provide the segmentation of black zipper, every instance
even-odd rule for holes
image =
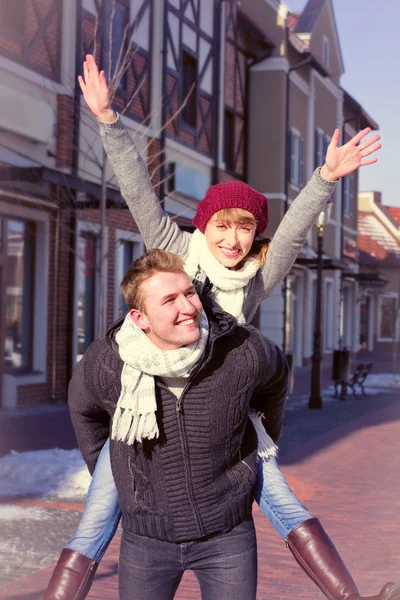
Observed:
[[[204,528],[201,517],[196,509],[196,504],[194,500],[193,488],[191,482],[190,470],[187,458],[188,454],[187,441],[184,425],[184,415],[181,401],[184,392],[190,383],[188,381],[179,399],[177,398],[165,384],[159,381],[158,383],[159,387],[163,389],[176,399],[176,409],[179,438],[184,465],[186,476],[185,480],[186,480],[187,493],[189,501],[200,536],[205,535]]]

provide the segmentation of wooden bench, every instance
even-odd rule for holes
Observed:
[[[368,376],[372,369],[373,363],[366,363],[368,364],[358,363],[353,373],[348,381],[341,381],[337,380],[334,382],[335,390],[335,397],[338,397],[338,387],[341,386],[341,393],[339,397],[341,400],[345,399],[347,392],[348,387],[352,389],[353,396],[356,396],[356,386],[358,386],[361,390],[362,395],[366,395],[364,384]]]

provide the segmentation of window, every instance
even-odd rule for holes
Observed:
[[[0,23],[2,28],[9,31],[20,38],[23,38],[25,31],[25,16],[27,9],[26,4],[26,0],[0,0]]]
[[[225,110],[224,131],[224,158],[226,169],[231,171],[235,171],[235,120],[234,115],[232,111],[228,109]]]
[[[182,52],[182,82],[181,103],[186,100],[186,104],[182,111],[182,118],[184,122],[191,127],[196,128],[197,122],[197,94],[196,90],[197,76],[197,60],[192,55],[185,51]]]
[[[315,168],[320,167],[324,164],[326,157],[327,149],[329,145],[330,141],[330,137],[324,134],[324,133],[321,129],[317,129],[315,139]]]
[[[325,350],[333,350],[333,320],[334,316],[333,301],[333,281],[327,279],[325,282],[324,317],[324,330]]]
[[[353,334],[353,299],[352,289],[348,287],[343,287],[343,331],[342,338],[344,347],[348,348],[352,348]]]
[[[90,344],[95,338],[95,332],[97,308],[97,249],[98,239],[95,234],[87,232],[81,232],[77,241],[78,249],[77,272],[77,337],[76,360],[79,361]]]
[[[4,365],[6,369],[18,369],[28,371],[32,370],[33,322],[34,299],[35,249],[36,226],[34,222],[14,219],[7,219],[5,223],[5,231],[4,248],[6,261],[5,262],[4,284],[5,290],[4,321]]]
[[[125,34],[125,29],[129,21],[129,8],[124,3],[117,0],[109,0],[106,5],[105,10],[105,24],[106,22],[105,32],[103,62],[103,68],[108,79],[110,70],[110,80],[116,75],[117,66],[121,67],[125,55],[128,50],[128,42],[129,34]],[[119,89],[126,89],[127,85],[126,71],[116,83]],[[110,25],[111,27],[111,41],[110,38]],[[114,14],[112,14],[113,9],[114,4]]]
[[[329,40],[328,38],[324,36],[323,39],[323,50],[322,55],[323,63],[325,67],[329,67]]]
[[[117,229],[116,234],[115,273],[115,292],[114,317],[116,319],[126,314],[127,308],[120,286],[122,280],[131,263],[143,254],[143,242],[140,234]]]
[[[350,216],[353,214],[353,209],[354,187],[354,176],[355,175],[351,174],[344,177],[343,190],[343,197],[344,211],[345,215]]]
[[[304,143],[303,139],[297,131],[291,129],[290,134],[290,182],[297,187],[302,187],[304,182],[303,175],[303,165]]]
[[[394,337],[396,314],[396,298],[388,296],[383,296],[379,298],[379,341],[391,341]]]

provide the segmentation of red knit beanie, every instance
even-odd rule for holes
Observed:
[[[207,191],[205,198],[198,203],[196,215],[193,220],[193,224],[203,233],[210,218],[218,211],[229,208],[241,208],[251,213],[255,218],[257,225],[255,236],[262,234],[266,230],[268,223],[268,200],[264,195],[258,192],[245,183],[238,181],[231,181],[233,182],[221,183],[211,186]]]

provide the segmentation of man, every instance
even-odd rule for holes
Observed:
[[[173,599],[185,569],[193,570],[199,582],[203,598],[255,600],[257,580],[256,538],[251,513],[253,488],[256,476],[257,437],[248,416],[249,408],[264,414],[264,426],[274,441],[280,434],[287,388],[287,366],[283,353],[251,326],[238,326],[234,318],[206,301],[204,309],[192,283],[184,271],[182,258],[161,250],[152,250],[133,263],[123,281],[122,288],[130,314],[111,329],[105,338],[92,343],[77,367],[70,385],[69,398],[72,419],[83,456],[91,472],[109,434],[111,421],[111,463],[122,515],[123,531],[120,555],[119,578],[120,599]]]

